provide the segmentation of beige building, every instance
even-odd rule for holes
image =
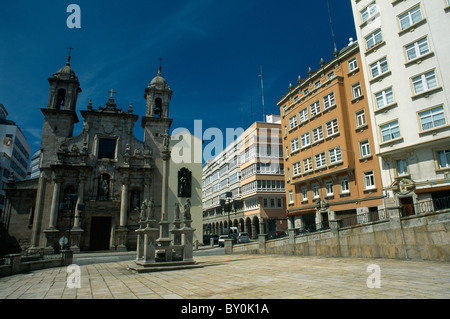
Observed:
[[[203,220],[205,233],[216,234],[220,235],[226,233],[228,226],[237,227],[239,231],[248,232],[251,238],[257,238],[257,234],[267,234],[271,236],[277,231],[287,231],[285,212],[286,206],[285,202],[284,173],[282,159],[282,146],[279,116],[272,115],[267,117],[267,122],[256,122],[252,125],[220,154],[203,167]]]

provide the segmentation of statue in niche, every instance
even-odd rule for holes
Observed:
[[[191,171],[188,170],[190,169],[185,168],[181,168],[178,172],[178,197],[191,197],[191,193],[192,175]]]
[[[109,175],[107,174],[103,174],[100,176],[99,183],[99,193],[98,198],[101,200],[108,200],[109,198]]]
[[[187,203],[184,206],[184,220],[191,220],[191,212],[190,214],[191,203],[189,199],[187,199]]]

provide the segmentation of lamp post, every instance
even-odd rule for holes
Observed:
[[[76,218],[81,218],[81,216],[74,216],[75,212],[75,204],[78,198],[78,194],[67,194],[68,201],[70,202],[70,208],[66,202],[61,203],[59,209],[62,212],[69,211],[69,216],[68,216],[69,220],[68,239],[66,246],[67,245],[66,249],[70,250],[71,228],[72,230],[72,220]],[[77,206],[78,211],[84,211],[85,207],[85,204],[81,203],[80,202]],[[67,217],[67,215],[64,215],[64,217]]]

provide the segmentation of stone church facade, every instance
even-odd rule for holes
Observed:
[[[75,251],[112,249],[117,250],[136,249],[136,230],[139,226],[140,205],[145,200],[154,200],[156,219],[160,220],[162,203],[163,161],[170,142],[169,131],[172,121],[169,117],[169,108],[172,92],[166,81],[161,75],[161,68],[145,90],[146,112],[141,121],[145,137],[142,142],[134,137],[133,129],[140,116],[133,113],[132,104],[124,111],[115,104],[113,89],[104,107],[93,108],[91,101],[80,113],[83,118],[83,128],[79,135],[73,136],[74,126],[79,120],[76,112],[78,95],[81,91],[79,80],[71,66],[69,57],[66,65],[48,79],[50,85],[48,107],[40,109],[44,116],[41,145],[40,172],[39,179],[18,183],[7,183],[7,213],[17,216],[9,231],[31,251],[43,248],[50,251],[58,250],[64,242],[61,238],[70,238],[70,248]]]

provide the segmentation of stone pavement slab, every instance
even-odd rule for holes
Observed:
[[[444,262],[383,259],[333,258],[268,255],[222,255],[218,256],[199,256],[194,259],[205,267],[193,269],[155,272],[136,274],[127,269],[129,261],[84,265],[80,266],[81,273],[80,288],[68,288],[67,281],[69,274],[66,267],[38,270],[29,273],[0,278],[0,299],[186,299],[244,299],[248,300],[273,299],[448,299],[450,295],[450,264]],[[377,284],[379,288],[369,288]]]

